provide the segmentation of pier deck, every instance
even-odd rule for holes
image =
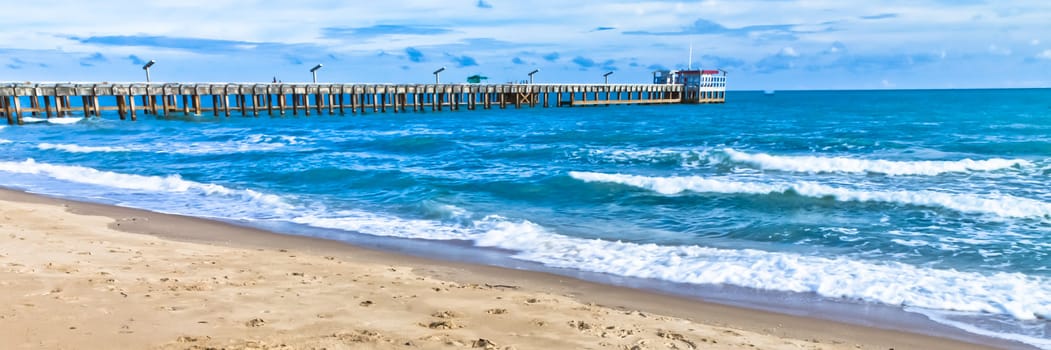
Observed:
[[[273,116],[322,114],[335,115],[392,112],[493,109],[497,108],[594,106],[601,105],[705,103],[724,103],[725,89],[712,88],[698,93],[695,89],[684,92],[683,85],[667,84],[321,84],[299,83],[9,83],[0,85],[0,118],[6,117],[8,124],[22,124],[26,115],[39,118],[99,116],[103,111],[116,111],[120,119],[136,120],[139,114],[163,117],[198,115],[229,116],[234,113],[244,116],[258,116],[262,114]]]

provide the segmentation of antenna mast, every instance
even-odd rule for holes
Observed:
[[[688,66],[688,70],[692,70],[692,42],[689,47],[689,53]]]

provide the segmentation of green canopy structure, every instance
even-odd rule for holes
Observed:
[[[482,76],[477,74],[467,77],[467,82],[473,84],[477,84],[481,83],[482,80],[488,80],[488,77]]]

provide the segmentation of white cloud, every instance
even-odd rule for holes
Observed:
[[[1037,59],[1051,60],[1051,49],[1046,49],[1036,55]]]
[[[792,47],[785,47],[780,50],[779,54],[783,56],[792,57],[798,57],[799,53]]]
[[[1033,39],[1030,41],[1030,45],[1035,46],[1039,45],[1041,41],[1038,39]]]
[[[886,79],[884,79],[880,81],[880,86],[884,88],[894,88],[896,85],[892,82]]]
[[[994,44],[991,44],[988,48],[988,52],[995,55],[1002,55],[1006,56],[1012,54],[1012,50],[1008,48],[1000,47]]]

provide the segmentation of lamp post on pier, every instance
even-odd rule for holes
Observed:
[[[611,71],[610,71],[604,74],[603,73],[604,80],[604,84],[608,84],[608,76],[609,76],[615,72]]]
[[[447,68],[443,66],[443,67],[440,68],[434,71],[433,73],[435,77],[435,84],[439,84],[439,74],[445,70]]]
[[[533,76],[540,71],[538,70],[540,69],[534,69],[534,70],[528,73],[529,79],[529,84],[533,84]]]
[[[142,69],[145,71],[147,84],[151,81],[150,73],[149,69],[157,62],[154,60],[150,60],[150,61],[143,65]]]
[[[317,74],[316,72],[324,66],[322,64],[318,64],[309,70],[312,74],[313,78],[313,83],[317,84]]]

